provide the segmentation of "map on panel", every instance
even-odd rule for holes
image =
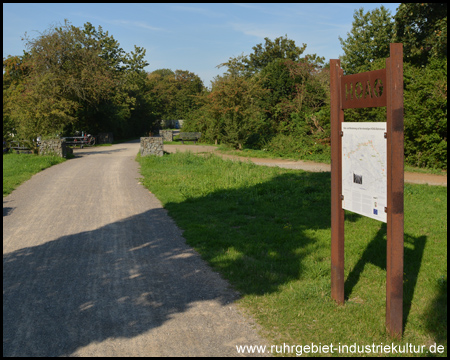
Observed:
[[[342,141],[342,193],[344,197],[342,203],[342,208],[380,221],[387,222],[387,217],[384,209],[387,205],[387,142],[384,136],[386,129],[386,122],[378,122],[348,123],[342,122],[342,129],[343,134]]]

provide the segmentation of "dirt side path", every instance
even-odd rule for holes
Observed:
[[[317,163],[306,161],[296,161],[280,159],[267,159],[242,157],[231,155],[222,154],[218,152],[215,153],[225,159],[229,159],[239,161],[250,161],[258,165],[275,166],[293,169],[300,169],[308,171],[317,172],[330,171],[331,168],[329,164]],[[405,172],[405,182],[412,183],[447,186],[447,176],[445,175],[424,174],[420,173]],[[196,153],[207,152],[214,152],[218,149],[213,146],[187,145],[164,145],[164,149],[166,152],[173,153],[177,151],[191,151]]]
[[[167,214],[156,197],[138,183],[138,165],[134,160],[139,148],[139,143],[127,143],[112,146],[75,150],[76,158],[38,173],[3,200],[3,356],[237,356],[235,345],[265,344],[257,334],[252,320],[244,316],[233,303],[237,295],[220,276],[209,268],[196,252],[186,245],[181,231]]]

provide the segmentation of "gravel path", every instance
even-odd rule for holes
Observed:
[[[75,150],[76,158],[38,173],[3,200],[3,356],[237,356],[236,345],[266,344],[257,334],[256,325],[232,303],[239,297],[219,275],[211,270],[194,250],[186,245],[181,232],[152,193],[139,184],[138,165],[134,159],[139,149],[138,142],[110,146]]]

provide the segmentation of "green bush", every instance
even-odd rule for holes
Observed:
[[[266,145],[266,149],[276,156],[285,157],[290,157],[296,159],[303,159],[327,162],[330,160],[330,147],[327,145],[321,144],[320,141],[311,136],[301,136],[281,134],[278,134],[270,140]]]
[[[404,94],[405,162],[412,166],[447,169],[447,59],[437,59],[430,62],[427,67],[418,68],[408,64],[404,64],[404,84],[405,90]]]

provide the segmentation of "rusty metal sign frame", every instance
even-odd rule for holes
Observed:
[[[403,276],[404,246],[404,156],[403,91],[403,44],[390,44],[390,57],[386,59],[386,69],[344,76],[340,64],[340,60],[330,59],[331,125],[331,296],[339,304],[344,304],[344,210],[342,206],[342,150],[341,125],[344,121],[344,109],[352,108],[375,107],[386,106],[387,138],[387,258],[386,271],[386,327],[391,336],[399,338],[403,331]]]
[[[386,69],[372,71],[351,75],[341,76],[342,109],[353,108],[378,107],[386,106],[386,93],[385,89],[386,81]]]

